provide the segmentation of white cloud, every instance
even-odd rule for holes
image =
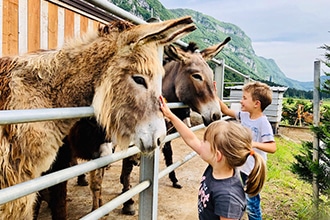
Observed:
[[[326,0],[311,1],[291,0],[290,1],[284,0],[271,1],[259,0],[230,0],[205,0],[201,1],[193,0],[160,0],[165,7],[170,8],[189,8],[211,16],[221,21],[232,23],[240,27],[251,39],[257,55],[274,59],[280,68],[288,77],[301,81],[313,81],[313,63],[315,59],[321,58],[324,52],[317,48],[325,44],[330,45],[330,16],[327,14],[330,7],[330,1]]]
[[[262,54],[262,56],[269,59],[270,58],[274,59],[278,65],[287,77],[301,81],[312,81],[314,72],[314,61],[316,60],[323,59],[324,50],[319,49],[320,45],[314,43],[304,44],[304,48],[301,47],[301,44],[297,43],[287,42],[260,42],[256,43],[253,43],[253,47],[255,50],[256,54]]]

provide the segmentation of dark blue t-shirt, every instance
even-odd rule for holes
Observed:
[[[213,168],[209,165],[205,171],[201,181],[201,183],[198,195],[198,211],[200,220],[211,220],[215,219],[219,220],[219,216],[228,218],[232,218],[239,219],[243,216],[246,206],[246,201],[245,194],[238,171],[236,169],[234,174],[232,177],[224,179],[215,179],[212,174]]]

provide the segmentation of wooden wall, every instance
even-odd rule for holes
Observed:
[[[55,49],[62,46],[66,38],[78,36],[87,32],[88,31],[97,29],[98,23],[102,21],[81,11],[66,5],[57,0],[0,0],[0,10],[2,14],[0,16],[0,55],[15,55],[33,51],[40,49]]]

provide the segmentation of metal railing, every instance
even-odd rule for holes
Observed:
[[[126,150],[114,153],[110,155],[93,160],[43,176],[9,187],[0,190],[0,205],[5,203],[44,189],[75,177],[88,172],[108,165],[141,152],[135,145]],[[140,183],[128,191],[115,198],[98,209],[90,213],[81,219],[96,219],[104,216],[134,196],[140,193],[143,195],[144,191],[152,186],[153,190],[153,198],[157,200],[158,188],[158,183],[156,180],[165,176],[194,157],[197,153],[193,152],[188,154],[182,159],[174,163],[158,173],[159,153],[159,149],[157,149],[152,158],[142,156],[140,168],[140,176],[147,176],[143,178],[140,177]],[[0,125],[17,123],[36,122],[42,121],[86,117],[93,116],[94,112],[92,107],[76,107],[74,108],[33,109],[23,110],[4,110],[0,111]],[[157,219],[157,206],[155,206],[155,201],[150,203],[150,200],[140,199],[139,206],[139,219]],[[163,142],[171,141],[176,138],[180,137],[178,132],[167,136]],[[178,108],[185,107],[183,103],[168,103],[169,108]],[[143,174],[150,170],[153,166],[155,171],[150,178],[150,176]],[[190,128],[194,131],[204,128],[204,125],[200,125]],[[149,163],[148,166],[144,164]],[[147,167],[147,169],[142,168]]]
[[[159,149],[155,149],[153,157],[146,157],[142,156],[140,167],[140,183],[128,191],[115,198],[98,209],[83,217],[82,219],[96,219],[104,216],[123,203],[135,195],[140,194],[139,201],[139,219],[157,219],[158,191],[158,180],[185,163],[195,156],[196,152],[191,152],[182,159],[174,163],[170,166],[159,172],[158,173],[159,155]],[[62,170],[43,176],[0,190],[0,205],[5,203],[38,191],[88,172],[105,166],[127,157],[131,156],[140,152],[138,148],[134,146],[124,151],[114,153],[114,154],[93,160]],[[75,108],[34,109],[24,110],[4,110],[0,111],[0,125],[19,123],[33,122],[74,118],[89,117],[94,115],[94,111],[92,107],[77,107]],[[145,21],[106,1],[100,0],[85,0],[89,3],[125,20],[129,20],[137,24],[147,23]],[[250,78],[239,72],[224,64],[224,60],[220,61],[215,59],[212,60],[217,66],[214,73],[217,84],[218,97],[223,98],[224,70],[226,68],[231,71],[237,72],[246,79]],[[186,107],[182,103],[168,103],[169,108],[175,108]],[[178,138],[180,134],[177,133],[166,136],[164,142]],[[190,128],[194,131],[204,128],[204,124]],[[177,44],[185,46],[186,44],[181,41],[176,41]]]

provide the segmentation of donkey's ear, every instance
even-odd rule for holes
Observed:
[[[140,45],[145,44],[150,42],[154,42],[160,45],[167,45],[195,30],[196,28],[191,17],[190,16],[164,21],[163,22],[143,24],[134,27],[130,33],[133,35],[127,38],[136,44]]]
[[[219,44],[215,45],[212,46],[205,49],[200,52],[205,60],[210,60],[218,54],[231,39],[230,37],[227,37],[224,41]]]
[[[164,51],[165,55],[169,56],[168,57],[168,60],[183,61],[185,60],[184,53],[181,53],[182,50],[172,45],[168,45],[164,47]]]

